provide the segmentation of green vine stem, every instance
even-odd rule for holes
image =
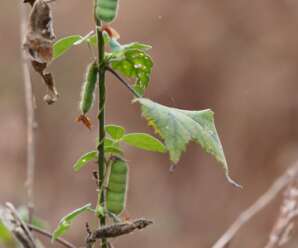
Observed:
[[[106,71],[104,59],[104,40],[103,35],[101,29],[101,23],[95,16],[96,24],[97,41],[98,51],[98,67],[99,89],[99,104],[98,109],[99,131],[99,143],[97,148],[98,150],[98,203],[97,207],[104,207],[105,201],[105,191],[100,189],[104,188],[105,167],[104,147],[105,131],[104,127],[105,123],[105,93],[106,95],[105,88],[105,71]],[[100,226],[105,226],[106,222],[106,219],[104,215],[100,215]],[[102,239],[100,248],[107,248],[107,239]]]

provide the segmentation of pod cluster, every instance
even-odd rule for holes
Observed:
[[[107,193],[106,198],[106,206],[108,211],[116,215],[120,215],[125,208],[126,202],[126,196],[128,181],[128,166],[126,162],[122,159],[120,158],[115,158],[111,166],[111,168],[109,177]]]
[[[109,23],[113,21],[116,18],[118,10],[119,0],[97,0],[96,3],[96,11],[95,9],[96,14],[96,18],[99,20]]]
[[[96,62],[95,61],[88,65],[86,73],[86,77],[82,87],[81,98],[80,104],[80,108],[81,112],[85,115],[91,108],[93,104],[95,97],[95,91],[97,79],[98,71],[98,67]]]

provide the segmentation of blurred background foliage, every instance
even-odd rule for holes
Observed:
[[[230,167],[232,176],[244,186],[243,190],[237,190],[226,182],[214,159],[192,144],[184,155],[174,174],[170,174],[168,170],[170,165],[166,156],[137,150],[127,147],[126,155],[130,165],[130,186],[128,196],[128,213],[131,218],[145,216],[155,220],[155,224],[143,232],[114,240],[115,247],[170,247],[175,248],[210,247],[244,208],[251,204],[257,197],[265,191],[272,181],[297,159],[298,139],[298,83],[298,58],[297,45],[298,3],[293,0],[271,1],[245,0],[234,1],[200,0],[179,1],[175,0],[151,1],[121,0],[119,17],[113,25],[121,35],[121,43],[135,41],[145,42],[154,46],[151,54],[155,62],[151,86],[145,95],[163,104],[189,109],[211,108],[215,111],[216,122]],[[48,106],[41,101],[46,89],[37,74],[32,74],[36,99],[38,124],[37,139],[37,165],[35,191],[36,213],[54,227],[64,214],[87,203],[96,201],[95,182],[91,179],[92,165],[78,174],[73,172],[72,165],[79,156],[95,146],[96,127],[91,132],[74,122],[78,112],[79,93],[85,68],[90,59],[88,48],[82,46],[74,49],[51,65],[50,70],[54,73],[61,96],[58,102],[52,106]],[[0,30],[0,73],[1,77],[0,110],[2,119],[0,123],[0,145],[1,169],[0,178],[0,203],[10,201],[17,205],[25,203],[25,191],[24,186],[25,174],[26,128],[23,84],[21,74],[18,0],[1,1]],[[109,75],[107,87],[107,122],[125,126],[130,131],[150,131],[140,113],[138,105],[131,105],[131,95]],[[92,1],[73,0],[69,1],[58,0],[53,5],[56,34],[58,38],[72,34],[86,34],[93,28]],[[279,198],[273,204],[242,229],[229,247],[264,247],[278,211]],[[87,219],[79,219],[66,237],[82,245],[85,237],[84,223]],[[287,247],[294,247],[297,240],[293,239]],[[91,118],[97,118],[95,111]]]

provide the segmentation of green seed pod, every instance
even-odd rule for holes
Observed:
[[[128,180],[128,166],[125,161],[120,158],[115,158],[115,160],[111,166],[111,169],[109,177],[108,188],[106,198],[106,202],[107,210],[112,213],[118,215],[125,209],[126,201],[126,196]]]
[[[95,96],[94,98],[94,96],[97,79],[98,69],[97,64],[96,62],[92,62],[88,67],[87,69],[85,83],[84,81],[81,93],[80,109],[83,114],[86,114],[91,108],[93,104]]]
[[[100,20],[108,23],[113,21],[116,18],[118,10],[118,0],[97,0],[96,5],[96,18]]]

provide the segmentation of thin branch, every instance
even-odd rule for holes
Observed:
[[[138,98],[142,97],[130,86],[130,84],[125,81],[116,71],[109,67],[106,67],[106,70],[113,74],[130,92],[136,97]]]
[[[114,238],[120,236],[128,234],[136,230],[140,230],[147,227],[149,225],[153,224],[153,222],[149,220],[143,219],[138,219],[131,222],[117,223],[109,226],[105,226],[96,230],[92,233],[90,233],[90,230],[88,231],[89,235],[88,235],[86,243],[87,243],[87,247],[92,247],[92,246],[96,241],[98,239]]]
[[[289,185],[285,191],[283,201],[280,208],[279,215],[275,224],[274,225],[270,235],[269,240],[265,248],[271,248],[280,247],[287,243],[290,239],[290,235],[293,228],[296,220],[298,216],[298,177],[295,177]]]
[[[25,92],[25,97],[27,117],[27,176],[26,183],[28,203],[29,215],[29,223],[31,223],[34,210],[34,185],[35,163],[35,129],[37,125],[35,118],[33,98],[32,86],[30,74],[29,67],[27,63],[26,56],[23,49],[21,47],[22,63],[22,68],[24,84]],[[20,29],[22,40],[24,40],[26,29],[26,17],[27,19],[25,4],[19,2],[20,10],[20,21],[21,31]]]
[[[52,234],[49,232],[45,230],[29,224],[28,226],[30,230],[40,234],[51,239],[52,239]],[[75,245],[66,240],[61,238],[57,238],[55,241],[68,248],[78,248]]]
[[[33,236],[25,222],[20,218],[14,206],[10,203],[6,203],[7,210],[9,211],[10,215],[10,217],[6,217],[8,223],[10,227],[9,229],[14,235],[18,241],[22,243],[25,248],[36,248],[37,246],[35,242],[35,240]]]
[[[244,225],[253,217],[271,202],[284,187],[288,185],[291,180],[298,174],[298,162],[294,163],[287,171],[274,182],[267,192],[266,192],[252,205],[246,210],[240,214],[240,215],[232,225],[228,229],[222,236],[211,248],[224,248],[233,238],[242,226]]]

